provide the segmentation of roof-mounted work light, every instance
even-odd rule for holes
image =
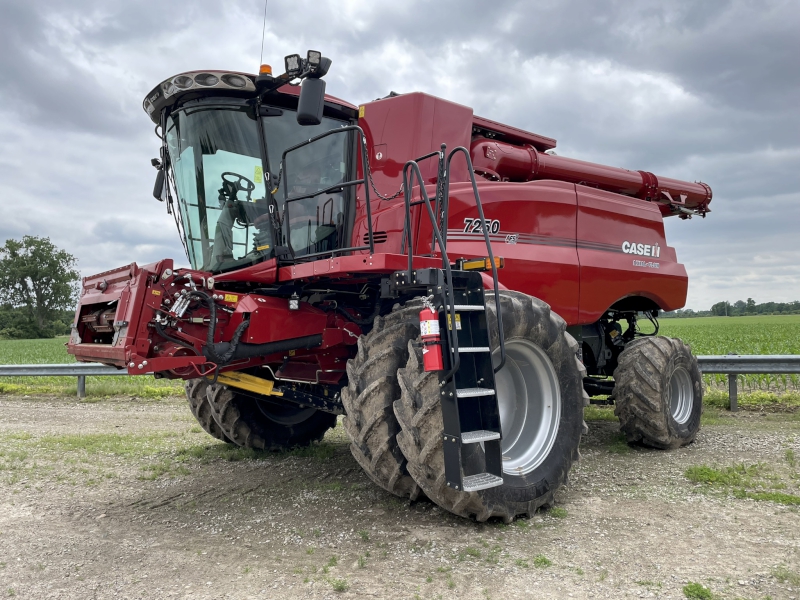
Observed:
[[[308,76],[312,78],[319,78],[324,76],[328,71],[331,65],[331,60],[322,56],[320,51],[309,50],[307,53],[307,63],[309,74]]]
[[[322,58],[321,52],[312,50],[307,51],[307,63],[310,71],[315,72],[319,66]]]
[[[302,71],[302,58],[297,54],[285,56],[285,63],[286,73],[290,78],[294,78],[300,75]]]

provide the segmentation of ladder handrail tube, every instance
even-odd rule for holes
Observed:
[[[491,264],[498,330],[500,354],[501,358],[498,366],[494,370],[495,374],[504,366],[506,358],[504,344],[504,334],[500,304],[498,275],[488,231],[486,225],[486,221],[469,151],[462,146],[458,146],[448,154],[447,159],[444,196],[449,209],[449,177],[451,160],[458,153],[462,153],[465,157],[475,200],[481,222],[481,227]]]

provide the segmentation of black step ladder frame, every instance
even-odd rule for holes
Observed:
[[[477,490],[502,485],[502,435],[494,375],[506,362],[497,270],[487,228],[481,227],[491,265],[501,361],[493,367],[482,277],[478,272],[453,271],[447,252],[446,234],[448,221],[450,170],[452,160],[459,152],[464,154],[481,223],[486,222],[470,156],[466,148],[458,146],[445,157],[446,146],[442,144],[440,153],[432,153],[405,163],[403,170],[403,181],[405,212],[404,239],[407,243],[408,270],[396,272],[390,284],[396,289],[423,288],[436,306],[446,309],[439,316],[443,355],[445,370],[439,377],[444,434],[442,441],[447,485],[456,490]],[[413,269],[414,243],[411,222],[411,207],[424,203],[432,228],[430,255],[434,257],[437,244],[442,254],[442,269]],[[438,155],[437,191],[434,210],[417,162]],[[421,201],[411,202],[414,183],[419,187]],[[463,313],[465,327],[457,327]],[[478,442],[482,445],[483,452],[478,451]]]

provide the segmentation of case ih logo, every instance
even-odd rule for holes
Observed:
[[[634,254],[643,256],[660,257],[660,247],[658,244],[654,245],[649,245],[625,241],[622,244],[622,252],[629,254]]]

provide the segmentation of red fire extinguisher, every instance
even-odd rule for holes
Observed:
[[[420,328],[422,343],[423,362],[425,371],[439,371],[443,370],[443,361],[439,319],[437,310],[428,298],[424,300],[424,307],[420,314]]]

